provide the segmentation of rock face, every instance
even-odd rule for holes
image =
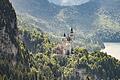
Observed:
[[[10,2],[8,1],[10,0],[0,0],[0,56],[2,56],[2,54],[8,55],[12,55],[12,57],[16,55],[18,52],[18,48],[17,39],[18,35],[17,37],[18,32],[16,19],[16,15],[14,10]]]

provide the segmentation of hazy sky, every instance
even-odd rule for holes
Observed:
[[[91,0],[49,0],[49,1],[59,5],[69,6],[72,5],[80,5],[90,1]]]

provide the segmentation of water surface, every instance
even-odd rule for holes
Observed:
[[[107,54],[112,56],[120,60],[120,43],[106,42],[108,43],[104,43],[105,47],[106,48],[100,51],[107,52]]]

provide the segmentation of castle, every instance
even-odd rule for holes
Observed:
[[[71,51],[73,47],[73,43],[74,35],[73,29],[72,27],[70,33],[66,35],[64,32],[64,37],[63,35],[61,43],[58,44],[55,49],[55,53],[57,54],[68,55],[72,53],[72,51]]]

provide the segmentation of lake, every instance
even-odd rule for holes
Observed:
[[[107,52],[107,54],[112,56],[120,60],[120,43],[116,43],[108,42],[103,44],[105,45],[105,49],[101,50],[103,52]]]

